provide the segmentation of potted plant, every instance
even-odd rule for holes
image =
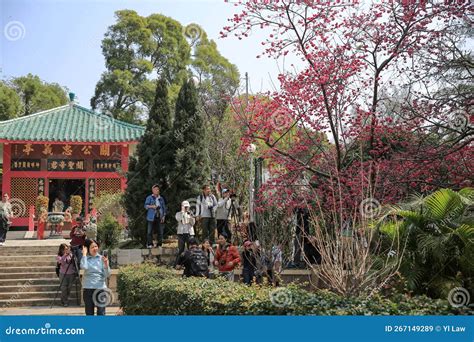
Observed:
[[[70,207],[72,208],[71,212],[73,215],[73,219],[82,212],[82,197],[77,195],[73,195],[70,199]]]
[[[41,195],[37,197],[35,203],[36,217],[38,220],[41,214],[43,208],[44,209],[47,211],[49,206],[49,198],[45,196]]]

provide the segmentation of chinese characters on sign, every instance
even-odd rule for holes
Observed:
[[[67,159],[48,159],[47,164],[47,170],[50,171],[85,171],[85,164],[84,160],[79,160],[73,159],[75,160]]]
[[[14,171],[39,171],[41,166],[40,159],[33,159],[23,160],[19,159],[21,160],[12,160],[11,163],[11,170]]]
[[[93,207],[93,204],[95,196],[95,179],[89,179],[89,190],[88,188],[89,194],[89,200],[88,204],[89,212],[91,212]]]
[[[93,163],[93,171],[100,172],[114,172],[121,167],[121,163],[120,160],[94,160]]]

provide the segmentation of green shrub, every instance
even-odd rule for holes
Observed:
[[[97,238],[101,245],[102,249],[111,249],[116,247],[119,243],[123,228],[119,224],[115,218],[112,215],[108,214],[100,221],[97,227]]]
[[[327,291],[309,292],[294,285],[278,288],[254,286],[249,287],[243,284],[230,282],[220,279],[213,280],[201,278],[181,278],[172,270],[148,264],[142,264],[121,268],[118,277],[118,292],[120,302],[125,314],[130,315],[435,315],[468,314],[468,309],[457,309],[450,306],[446,301],[429,299],[423,296],[410,298],[404,295],[397,295],[391,300],[377,296],[374,296],[368,300],[363,298],[345,298]]]
[[[380,230],[383,234],[390,237],[388,241],[392,240],[392,235],[399,235],[402,242],[396,254],[403,255],[401,262],[400,272],[406,280],[408,290],[416,294],[426,294],[434,298],[447,298],[452,288],[463,287],[474,295],[472,284],[474,277],[474,267],[472,261],[474,257],[474,188],[465,188],[457,192],[449,189],[440,189],[425,197],[415,197],[412,201],[395,206],[391,206],[386,215],[381,221]]]

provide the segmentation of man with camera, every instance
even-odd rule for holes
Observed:
[[[217,205],[217,201],[215,196],[211,193],[211,189],[209,185],[202,186],[202,194],[199,195],[197,199],[196,210],[196,218],[201,224],[203,235],[203,239],[209,239],[209,240],[213,246],[215,242],[215,238],[216,220],[214,215]]]
[[[165,217],[167,212],[165,199],[160,195],[160,187],[156,184],[152,186],[152,194],[146,198],[144,207],[147,211],[146,217],[147,221],[147,248],[153,248],[153,231],[157,231],[158,239],[156,247],[161,246],[163,241]]]
[[[230,228],[229,222],[229,218],[231,210],[232,203],[231,192],[227,189],[223,189],[222,194],[223,197],[219,199],[216,212],[217,228],[218,235],[224,232],[227,236],[229,241],[231,241],[232,234]]]
[[[177,233],[178,239],[178,258],[184,251],[186,246],[189,250],[189,240],[191,236],[194,236],[194,229],[193,227],[195,223],[195,219],[193,214],[190,209],[190,205],[188,201],[183,201],[181,207],[181,211],[177,212],[175,216],[178,223]]]
[[[218,267],[219,274],[225,278],[230,281],[234,281],[234,269],[239,265],[240,261],[240,256],[237,247],[233,246],[232,244],[227,242],[227,236],[223,233],[218,235],[218,246],[215,257],[214,265]]]
[[[70,243],[72,252],[77,261],[79,265],[82,257],[82,247],[85,245],[86,235],[84,227],[84,221],[82,217],[76,217],[76,225],[73,226],[70,233],[71,242]]]

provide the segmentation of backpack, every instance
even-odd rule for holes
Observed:
[[[209,271],[208,270],[208,260],[204,253],[201,249],[195,248],[193,248],[189,250],[190,267],[190,272],[192,276],[205,276],[207,277]]]

